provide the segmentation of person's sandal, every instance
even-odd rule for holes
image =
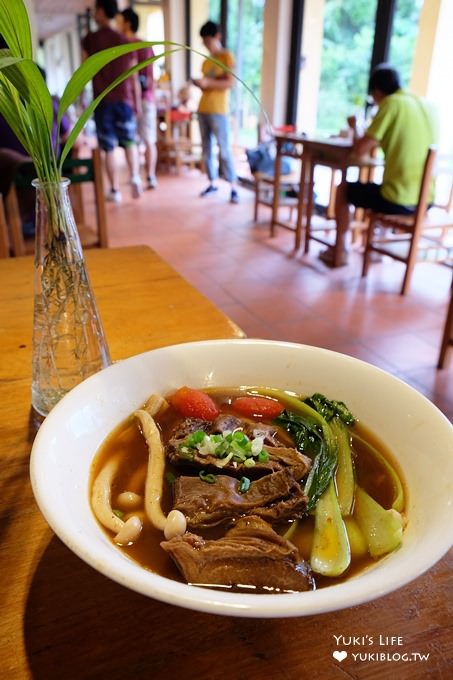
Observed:
[[[236,190],[232,190],[231,192],[230,199],[230,203],[234,204],[238,204],[239,202],[239,196],[237,191]]]

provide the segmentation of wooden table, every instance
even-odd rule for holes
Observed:
[[[308,253],[310,240],[314,240],[326,245],[332,245],[334,249],[334,266],[340,266],[342,253],[337,239],[332,243],[319,233],[329,227],[323,227],[315,232],[311,224],[314,202],[314,172],[318,164],[341,172],[341,183],[345,182],[348,168],[353,167],[359,167],[361,181],[371,181],[373,170],[382,165],[382,160],[368,156],[358,157],[352,154],[352,140],[347,138],[335,137],[324,139],[311,138],[291,133],[276,135],[276,150],[274,200],[271,222],[271,235],[277,225],[293,229],[295,233],[295,251],[300,250],[303,230],[305,228],[304,251]],[[281,179],[281,157],[287,155],[301,159],[300,179],[296,221],[294,227],[278,220],[278,190]],[[335,190],[335,186],[332,175],[331,194]],[[358,213],[355,217],[357,223],[361,220]],[[292,145],[292,152],[286,149]],[[336,229],[335,225],[329,229]],[[330,205],[330,211],[334,208]]]
[[[1,481],[0,678],[7,680],[31,679],[42,680],[174,680],[244,680],[301,680],[393,677],[417,679],[450,677],[453,660],[451,554],[409,586],[372,603],[316,617],[282,620],[251,620],[209,615],[180,609],[138,595],[105,578],[81,561],[53,535],[34,503],[28,476],[29,455],[36,428],[30,414],[30,384],[32,289],[32,263],[30,258],[0,260],[0,337],[2,360],[0,369],[1,423]],[[160,345],[205,338],[236,337],[241,331],[148,248],[87,252],[87,262],[114,360]],[[427,662],[354,661],[351,653],[430,654]],[[332,658],[333,651],[348,651],[348,658],[340,662]],[[389,637],[402,638],[402,644],[390,644]],[[355,646],[347,645],[353,635],[359,640]]]

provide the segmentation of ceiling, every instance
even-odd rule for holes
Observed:
[[[93,0],[34,0],[34,6],[36,14],[38,38],[41,40],[45,39],[74,25],[74,17],[78,14],[84,14],[88,8],[92,7],[94,3]]]

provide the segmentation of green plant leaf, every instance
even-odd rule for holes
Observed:
[[[23,61],[23,57],[12,56],[10,49],[0,49],[0,70],[4,69],[17,63]]]
[[[86,86],[103,67],[118,57],[157,45],[165,47],[164,52],[134,65],[118,77],[86,108],[73,127],[63,148],[58,166],[55,150],[52,146],[53,104],[51,95],[39,69],[33,60],[31,33],[27,9],[23,0],[0,0],[0,33],[8,45],[9,50],[0,50],[0,109],[11,128],[34,161],[38,177],[42,180],[57,180],[61,174],[63,163],[75,141],[98,104],[108,93],[127,78],[156,60],[174,52],[189,50],[210,60],[234,76],[258,103],[268,124],[268,119],[257,97],[246,83],[236,76],[233,71],[214,58],[173,41],[144,41],[121,45],[97,52],[86,59],[71,77],[60,100],[57,115],[57,143],[60,136],[61,121],[68,109],[78,98]]]
[[[90,103],[79,117],[69,135],[65,143],[61,153],[59,166],[60,171],[66,158],[75,141],[85,125],[90,118],[100,101],[113,89],[119,84],[135,73],[151,63],[162,57],[161,53],[134,65],[115,79],[104,91]],[[69,106],[76,100],[81,91],[77,93],[77,89],[80,84],[86,78],[86,74],[78,74],[76,82],[72,82],[78,71],[82,71],[84,66],[88,64],[88,58],[76,72],[67,85],[60,102],[59,113],[59,122]],[[119,48],[110,48],[91,56],[95,57],[101,55],[104,57],[101,61],[102,65],[109,62],[108,55],[112,50],[116,51]],[[133,43],[135,50],[144,46],[150,46],[157,43],[141,42],[143,43]],[[180,51],[187,48],[183,46],[176,47],[165,54]],[[86,82],[90,81],[92,77],[91,75]],[[120,46],[129,48],[131,46]],[[92,73],[90,64],[90,73]]]
[[[99,71],[107,64],[119,57],[135,52],[140,49],[156,45],[168,45],[176,47],[178,51],[182,49],[190,49],[175,43],[165,41],[163,42],[135,42],[128,44],[111,47],[91,55],[85,59],[82,63],[76,70],[67,84],[60,100],[58,114],[58,120],[60,121],[67,110],[77,99],[83,91],[86,86]],[[152,59],[146,61],[147,64],[165,55],[155,55]],[[139,66],[134,70],[139,70],[144,66]],[[124,80],[128,75],[121,79]]]
[[[4,38],[10,49],[13,56],[21,56],[32,61],[33,55],[31,32],[27,10],[23,0],[0,0],[0,34]]]
[[[40,117],[42,116],[43,123],[50,134],[53,126],[53,108],[52,99],[46,83],[38,66],[32,60],[24,59],[14,64],[6,66],[2,69],[2,77],[7,78],[20,95],[21,99],[29,105]]]

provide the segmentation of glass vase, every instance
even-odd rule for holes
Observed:
[[[32,183],[36,190],[36,225],[35,248],[32,383],[32,406],[41,416],[46,416],[57,402],[72,388],[87,377],[105,367],[111,363],[108,347],[87,272],[82,249],[69,197],[69,179],[63,179],[58,182],[41,182],[35,179]]]

